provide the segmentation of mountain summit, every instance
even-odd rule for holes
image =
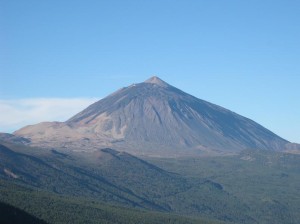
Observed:
[[[170,85],[159,78],[154,76],[144,82],[123,88],[91,105],[65,122],[46,122],[22,128],[13,134],[30,139],[33,145],[79,150],[92,150],[101,147],[113,147],[120,150],[140,155],[161,156],[170,156],[191,155],[204,152],[215,153],[237,152],[248,148],[278,150],[283,150],[288,141],[281,138],[265,128],[251,120],[219,106],[194,97]]]
[[[150,78],[143,83],[146,83],[155,84],[161,87],[166,87],[170,86],[170,85],[162,80],[158,77],[156,76],[154,76]]]

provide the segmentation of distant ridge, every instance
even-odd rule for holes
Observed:
[[[174,87],[157,77],[154,76],[144,82],[123,88],[91,105],[65,122],[46,122],[23,128],[13,133],[18,136],[30,139],[32,145],[47,147],[57,147],[63,149],[70,149],[87,151],[96,149],[100,147],[113,147],[119,150],[141,155],[160,156],[184,156],[207,153],[227,153],[240,151],[246,149],[285,150],[285,145],[289,142],[273,133],[255,122],[226,109],[190,95]]]

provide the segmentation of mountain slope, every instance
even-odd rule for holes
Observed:
[[[144,82],[123,88],[90,106],[65,122],[46,122],[20,129],[13,134],[30,139],[33,145],[73,149],[90,150],[95,149],[100,146],[109,146],[136,154],[158,156],[172,156],[193,154],[199,152],[234,152],[249,148],[277,150],[283,150],[288,142],[251,120],[221,107],[194,97],[168,84],[156,77],[152,78]]]
[[[238,222],[253,223],[254,218],[249,216],[246,204],[227,192],[220,184],[207,178],[198,177],[197,179],[192,179],[186,178],[175,173],[168,172],[150,163],[140,159],[125,152],[119,152],[110,148],[100,149],[91,153],[71,153],[68,155],[52,150],[45,150],[39,154],[32,155],[31,150],[27,147],[14,149],[14,146],[7,147],[0,144],[0,188],[5,187],[1,182],[38,189],[37,193],[40,191],[47,191],[61,195],[83,197],[89,200],[102,201],[133,208],[140,208],[157,211],[168,212],[172,212],[184,215],[201,216],[209,218],[216,218],[223,221],[228,221],[232,220]]]
[[[0,141],[3,142],[8,142],[16,144],[20,144],[25,145],[30,143],[30,140],[29,140],[25,138],[19,137],[12,134],[6,133],[0,133]]]
[[[142,180],[147,179],[142,176],[152,176],[156,182],[151,183],[149,177],[147,182],[152,189],[162,188],[166,187],[168,183],[164,184],[162,180],[176,180],[176,178],[150,164],[128,154],[124,155],[116,151],[107,149],[99,150],[92,154],[93,160],[90,158],[86,158],[82,155],[75,157],[63,154],[53,150],[43,155],[33,155],[17,152],[13,150],[13,145],[9,148],[0,144],[0,179],[7,180],[16,183],[46,190],[61,194],[89,197],[95,198],[99,200],[112,202],[129,206],[161,210],[165,210],[162,207],[149,200],[150,199],[129,190],[129,185],[121,184],[109,176],[118,177],[118,167],[122,167],[124,173],[131,173],[136,170],[134,174],[138,178]],[[24,148],[24,152],[28,151]],[[126,166],[130,162],[132,163]]]
[[[126,153],[107,148],[88,153],[71,153],[67,154],[54,150],[32,149],[26,146],[0,145],[0,201],[19,206],[23,204],[20,208],[35,215],[41,214],[35,211],[34,206],[38,206],[35,201],[25,199],[37,196],[41,198],[44,213],[48,214],[49,207],[55,211],[60,211],[62,207],[69,206],[68,212],[75,213],[82,208],[62,200],[58,208],[51,202],[45,202],[43,192],[50,192],[60,198],[61,196],[82,198],[89,203],[102,202],[134,208],[143,208],[149,210],[177,213],[177,214],[211,218],[236,223],[299,223],[300,218],[299,213],[300,198],[298,193],[300,189],[299,155],[261,150],[249,150],[230,156],[179,158],[159,158],[147,157],[148,162]],[[17,190],[11,187],[29,188],[30,192],[24,194]],[[58,212],[56,218],[69,216]],[[46,217],[36,216],[47,221]]]
[[[174,224],[225,224],[225,222],[201,218],[195,218],[168,213],[157,212],[138,209],[126,208],[96,201],[93,199],[75,197],[59,196],[59,195],[43,191],[34,191],[30,188],[26,188],[4,181],[0,180],[0,209],[1,213],[0,220],[0,224],[23,223],[44,223],[46,222],[41,222],[37,219],[33,220],[27,218],[24,214],[19,213],[19,209],[46,221],[50,224],[63,224],[68,223],[77,224],[86,223],[97,224],[101,223],[110,224],[130,224],[134,223],[145,224],[159,224],[163,223]],[[15,218],[22,218],[20,221]],[[1,205],[5,202],[5,206]]]
[[[0,202],[0,209],[1,213],[0,218],[0,223],[5,224],[13,223],[16,224],[21,224],[25,223],[30,224],[46,224],[46,222],[35,217],[30,214],[29,214],[18,208],[5,203]]]

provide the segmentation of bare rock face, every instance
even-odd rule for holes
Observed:
[[[278,150],[283,150],[288,141],[281,138],[265,128],[251,120],[221,107],[194,97],[168,84],[157,77],[152,77],[144,82],[123,88],[90,106],[65,122],[47,122],[25,127],[15,132],[14,135],[30,139],[32,145],[63,148],[78,150],[92,150],[101,147],[113,147],[119,150],[141,155],[160,156],[173,156],[192,155],[205,152],[213,153],[221,153],[236,152],[248,148]]]

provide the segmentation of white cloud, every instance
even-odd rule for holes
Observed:
[[[0,132],[11,132],[16,130],[27,125],[34,124],[45,121],[64,121],[84,109],[91,104],[99,100],[95,98],[27,98],[29,99],[5,100],[0,100]]]

